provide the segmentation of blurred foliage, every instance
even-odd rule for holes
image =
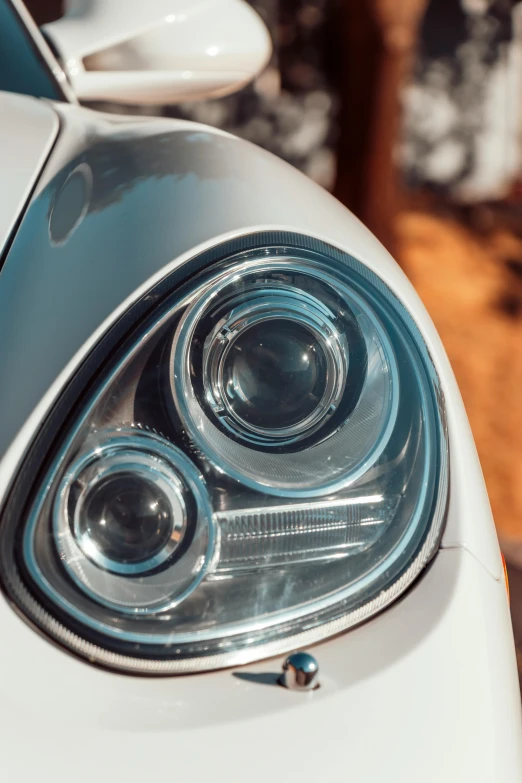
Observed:
[[[449,192],[471,175],[477,165],[479,137],[486,125],[485,109],[489,84],[493,68],[506,59],[506,45],[513,39],[512,0],[430,0],[419,33],[418,51],[413,76],[413,85],[406,94],[402,152],[402,160],[406,181],[412,187],[426,186]]]

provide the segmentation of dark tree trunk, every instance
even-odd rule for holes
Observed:
[[[389,250],[394,252],[393,223],[399,200],[400,189],[394,162],[394,149],[400,127],[400,112],[399,99],[400,89],[411,68],[419,23],[427,0],[343,0],[340,12],[341,90],[340,140],[338,150],[338,169],[335,195],[361,219]]]

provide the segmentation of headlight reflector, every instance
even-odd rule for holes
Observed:
[[[379,457],[394,427],[398,407],[399,381],[394,350],[379,318],[354,291],[320,265],[292,259],[292,263],[275,257],[271,259],[252,259],[215,277],[183,315],[173,341],[171,360],[171,384],[176,407],[185,429],[213,463],[248,486],[277,496],[318,496],[348,486]],[[309,367],[313,355],[312,370],[302,378],[297,366]],[[250,366],[257,356],[258,362],[254,377]],[[261,423],[281,424],[286,426],[261,427]],[[266,387],[270,395],[262,399]]]

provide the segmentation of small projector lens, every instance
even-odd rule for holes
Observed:
[[[138,563],[149,560],[159,553],[169,541],[173,527],[173,520],[170,502],[163,491],[152,481],[128,472],[118,474],[104,478],[89,491],[84,501],[80,522],[80,530],[82,538],[88,540],[93,547],[107,559],[124,563]]]

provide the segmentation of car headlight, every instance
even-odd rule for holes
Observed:
[[[0,543],[2,581],[10,597],[33,622],[70,649],[107,666],[136,672],[171,673],[211,669],[284,652],[342,631],[388,605],[412,582],[435,553],[442,530],[447,498],[448,460],[442,392],[426,347],[408,312],[383,282],[357,260],[323,243],[299,235],[263,232],[220,245],[177,269],[132,308],[101,341],[54,409],[20,472],[4,512]]]

